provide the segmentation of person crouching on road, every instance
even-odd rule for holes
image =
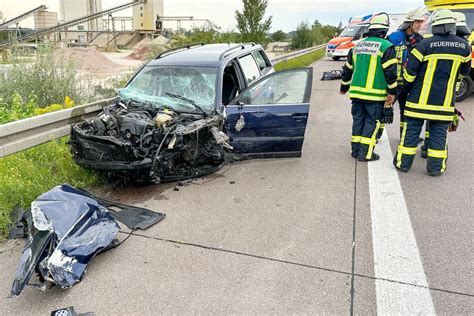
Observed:
[[[398,61],[397,70],[398,81],[397,96],[400,112],[400,134],[402,130],[404,119],[403,112],[405,107],[407,96],[406,94],[402,93],[403,81],[403,69],[406,68],[408,56],[411,51],[417,44],[423,40],[423,36],[420,35],[419,32],[425,20],[425,17],[427,13],[424,9],[420,8],[418,9],[414,9],[408,12],[398,30],[388,35],[387,39],[394,45]],[[383,123],[376,138],[378,139],[382,136],[385,126]]]
[[[352,131],[352,157],[362,161],[374,161],[379,159],[378,155],[374,153],[376,142],[376,137],[382,123],[393,123],[393,106],[397,85],[397,61],[393,45],[385,39],[389,28],[389,16],[384,14],[373,17],[369,27],[368,37],[363,40],[350,51],[343,69],[343,74],[340,92],[345,95],[348,90],[352,103],[353,126]]]
[[[408,172],[412,166],[416,154],[419,135],[425,120],[430,124],[430,136],[428,141],[427,160],[427,168],[429,175],[438,176],[445,172],[448,155],[447,135],[449,127],[454,118],[455,85],[459,74],[467,76],[471,69],[471,47],[467,41],[455,35],[455,21],[453,11],[442,9],[433,13],[432,20],[432,37],[425,39],[413,50],[408,60],[408,65],[404,72],[404,88],[408,94],[404,116],[406,121],[397,152],[394,158],[394,164],[399,171]]]

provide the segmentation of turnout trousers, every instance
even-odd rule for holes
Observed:
[[[384,102],[373,102],[369,103],[353,100],[352,103],[352,108],[351,112],[353,117],[352,136],[351,144],[352,148],[352,157],[362,159],[371,159],[373,154],[377,139],[376,137],[381,125],[380,121],[382,117]]]
[[[430,174],[434,175],[438,175],[442,173],[446,170],[446,163],[448,156],[447,142],[448,128],[451,122],[429,120],[429,136],[427,144],[427,169]],[[405,117],[405,122],[403,122],[402,136],[393,162],[397,169],[405,172],[409,171],[413,164],[417,150],[418,141],[425,120],[421,119],[417,119],[409,117]]]

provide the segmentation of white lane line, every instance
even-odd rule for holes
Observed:
[[[386,130],[380,142],[375,148],[380,157],[380,161],[368,163],[370,197],[375,277],[410,283],[426,287],[428,286],[406,204],[397,172],[391,162],[393,158]],[[379,315],[390,314],[402,314],[406,315],[421,314],[435,314],[434,308],[429,289],[393,283],[386,281],[376,280],[377,309]]]

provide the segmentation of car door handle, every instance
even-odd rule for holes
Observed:
[[[297,121],[301,121],[305,119],[306,119],[306,115],[300,114],[294,114],[293,113],[292,118]]]

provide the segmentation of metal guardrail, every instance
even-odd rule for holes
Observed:
[[[103,107],[112,103],[117,98],[108,99],[63,110],[0,125],[0,158],[4,157],[35,146],[66,136],[70,134],[70,124],[84,120],[95,116],[101,111]],[[273,64],[300,56],[322,48],[326,46],[325,44],[284,55],[272,60]]]
[[[328,43],[326,43],[309,48],[294,52],[284,55],[278,57],[272,60],[272,62],[274,65],[281,62],[301,56],[326,47]]]
[[[70,124],[96,116],[101,109],[115,100],[114,98],[104,100],[67,109],[25,119],[1,125],[0,126],[0,157],[4,157],[35,146],[69,135],[70,131]]]

